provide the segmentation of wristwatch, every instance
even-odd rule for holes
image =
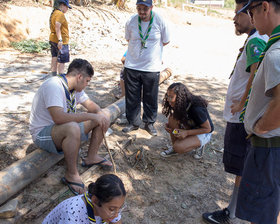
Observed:
[[[62,39],[59,39],[59,42],[62,42]]]

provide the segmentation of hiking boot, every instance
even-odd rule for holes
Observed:
[[[217,211],[210,213],[204,213],[202,216],[203,220],[207,222],[207,223],[216,224],[233,224],[232,219],[230,219],[230,213],[228,209],[226,207],[225,209]]]
[[[152,123],[148,124],[147,122],[145,125],[145,129],[149,134],[153,136],[157,136],[157,132]]]
[[[195,154],[192,156],[196,159],[201,159],[203,157],[204,147],[203,145],[202,147],[198,148],[195,150]]]
[[[139,129],[139,127],[137,126],[135,126],[131,124],[129,124],[129,125],[121,130],[125,133],[131,132],[131,131]]]
[[[175,155],[179,154],[174,151],[172,146],[168,146],[168,149],[160,153],[161,156],[166,158],[174,155]]]

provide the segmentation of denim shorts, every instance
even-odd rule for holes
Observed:
[[[62,49],[60,51],[58,48],[58,44],[54,42],[50,41],[49,42],[51,46],[51,53],[52,57],[57,57],[57,61],[60,63],[66,63],[70,61],[69,49],[69,45],[62,45]]]
[[[55,124],[53,124],[42,129],[37,136],[35,142],[36,145],[40,148],[51,153],[61,154],[63,153],[62,149],[60,149],[56,148],[51,136],[51,132],[54,125]],[[80,124],[79,122],[81,136],[80,137],[81,141],[87,141],[88,139],[88,135],[85,134],[84,129],[84,124],[82,121]]]
[[[210,142],[212,134],[213,133],[207,133],[203,134],[195,135],[197,136],[199,140],[201,145],[200,147],[202,147],[208,143],[209,142]]]
[[[239,188],[236,212],[238,218],[259,224],[276,224],[280,208],[280,148],[267,148],[250,146],[250,148],[245,163],[241,183]]]
[[[250,144],[249,140],[246,139],[247,135],[248,135],[245,130],[244,125],[243,123],[233,123],[227,122],[226,129],[224,137],[224,149],[223,160],[225,171],[227,172],[238,176],[242,176],[243,169],[247,152],[248,147],[249,149]]]

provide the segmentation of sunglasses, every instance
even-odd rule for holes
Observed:
[[[252,10],[262,5],[263,2],[261,2],[257,4],[248,8],[247,13],[251,18],[253,18],[253,14]]]

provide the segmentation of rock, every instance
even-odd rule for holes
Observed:
[[[13,200],[7,202],[7,203],[0,207],[0,218],[5,218],[5,219],[14,217],[16,215],[17,209],[18,201],[17,199],[13,199]]]
[[[109,136],[113,133],[113,130],[110,128],[108,128],[107,132],[105,134],[106,137]]]
[[[187,207],[187,206],[184,202],[181,204],[181,208],[186,209]]]

